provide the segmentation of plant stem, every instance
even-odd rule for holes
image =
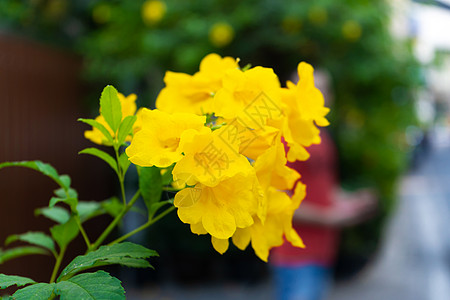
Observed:
[[[117,166],[118,172],[118,177],[120,184],[121,192],[122,196],[123,204],[126,205],[126,201],[124,183],[124,175],[120,165],[118,147],[114,145],[114,149],[116,157]]]
[[[75,221],[76,221],[80,231],[82,235],[88,249],[90,249],[91,245],[91,244],[87,235],[87,234],[84,229],[81,223],[79,216],[78,215],[75,217]]]
[[[61,264],[63,258],[66,250],[66,246],[65,246],[60,249],[60,252],[56,260],[54,268],[51,276],[50,283],[56,282],[55,281],[56,277]]]
[[[110,233],[117,225],[121,220],[126,213],[130,210],[133,205],[138,199],[140,195],[140,190],[138,190],[129,203],[125,205],[121,211],[114,219],[100,236],[96,241],[95,243],[91,245],[90,249],[88,249],[88,253],[90,251],[96,250],[106,238]]]
[[[128,233],[108,244],[109,245],[113,245],[117,243],[121,242],[143,230],[150,226],[156,222],[175,209],[175,206],[173,206],[167,209],[156,217],[149,220],[144,224]]]

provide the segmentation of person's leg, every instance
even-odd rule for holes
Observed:
[[[288,267],[283,267],[277,266],[273,268],[274,274],[275,286],[278,300],[322,300],[324,296],[325,296],[330,284],[330,269],[319,265],[311,264],[307,265]]]

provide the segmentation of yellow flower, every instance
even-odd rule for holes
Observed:
[[[135,135],[130,145],[126,150],[129,160],[133,163],[140,166],[148,166],[167,167],[183,158],[181,150],[179,148],[180,139],[184,131],[188,129],[192,129],[200,131],[208,129],[204,127],[205,117],[188,114],[176,113],[178,114],[170,114],[156,110],[143,109],[142,114],[142,128]]]
[[[217,47],[223,47],[227,45],[233,40],[234,36],[234,31],[233,29],[228,23],[224,22],[219,22],[214,24],[210,30],[209,34],[209,38],[213,45]]]
[[[362,34],[362,30],[361,26],[358,22],[351,20],[347,20],[342,26],[342,33],[344,38],[348,40],[354,41],[358,40],[361,36]]]
[[[135,102],[137,98],[136,94],[131,94],[126,97],[122,94],[118,92],[118,96],[121,104],[122,116],[122,121],[125,117],[134,115],[136,111],[137,107]],[[85,131],[84,135],[86,139],[88,139],[97,144],[101,145],[103,144],[107,145],[105,138],[101,132],[96,128],[92,128],[92,130]],[[110,133],[113,138],[115,137],[115,134],[105,120],[101,114],[95,120],[104,126]],[[127,141],[131,141],[131,137],[127,137]],[[136,128],[136,124],[134,124],[132,128]]]
[[[278,137],[278,141],[255,161],[254,167],[259,181],[262,187],[268,187],[270,186],[280,190],[291,190],[295,182],[300,178],[300,174],[296,171],[286,166],[287,161],[284,146],[281,142],[279,135]]]
[[[238,128],[241,141],[239,152],[251,159],[255,160],[275,143],[279,134],[279,129],[269,126],[265,126],[260,129],[253,129],[240,126]]]
[[[160,21],[164,16],[166,12],[166,4],[162,1],[156,0],[153,0],[149,1],[145,1],[142,6],[142,18],[145,24],[147,25],[151,25],[156,23]]]
[[[200,115],[213,112],[213,96],[222,86],[222,78],[227,70],[239,68],[237,60],[230,57],[223,58],[216,54],[209,54],[204,58],[200,64],[200,70],[192,76],[184,73],[166,72],[164,80],[166,87],[162,89],[156,100],[156,106],[159,110],[171,113],[176,112],[181,112],[192,113]]]
[[[235,132],[233,125],[228,125],[212,132],[208,128],[201,132],[194,130],[186,130],[182,135],[179,150],[184,153],[184,156],[175,166],[172,173],[175,181],[186,182],[187,185],[194,185],[199,182],[207,186],[215,186],[227,178],[232,177],[239,173],[246,175],[252,174],[253,170],[247,158],[239,153],[239,138],[231,133]]]
[[[271,68],[255,67],[244,72],[237,69],[228,70],[223,79],[223,88],[218,91],[214,98],[215,110],[215,114],[226,119],[236,119],[244,126],[254,129],[263,128],[266,124],[268,119],[278,119],[283,115],[279,105],[281,94],[280,84],[278,78]]]
[[[324,106],[324,99],[322,94],[314,85],[313,69],[311,65],[301,62],[298,66],[299,81],[296,85],[288,81],[288,88],[282,90],[282,99],[285,110],[286,117],[283,122],[278,124],[282,129],[284,138],[290,148],[288,154],[288,161],[305,160],[310,156],[304,148],[311,145],[320,143],[319,130],[315,125],[322,126],[327,126],[329,123],[325,116],[330,110]]]
[[[268,199],[268,207],[266,219],[263,223],[257,216],[254,216],[254,221],[253,225],[247,228],[238,228],[232,238],[233,243],[240,249],[244,250],[251,241],[252,247],[259,258],[264,261],[267,262],[270,249],[281,245],[284,241],[283,236],[294,246],[304,248],[305,246],[303,242],[297,233],[292,227],[292,220],[294,212],[299,206],[305,195],[305,185],[299,182],[295,190],[294,196],[291,198],[286,194],[273,188],[269,188],[266,192],[266,196]]]
[[[257,183],[255,174],[245,176],[240,173],[232,177],[222,181],[214,187],[210,187],[199,183],[191,188],[186,188],[176,194],[174,204],[178,209],[178,215],[181,221],[185,223],[191,224],[191,230],[195,233],[203,233],[205,231],[215,238],[222,239],[226,239],[232,236],[235,232],[237,228],[244,228],[253,224],[253,220],[252,215],[255,214],[258,208],[258,199],[254,188]]]

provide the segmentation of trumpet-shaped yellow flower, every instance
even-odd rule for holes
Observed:
[[[266,195],[268,199],[268,207],[266,219],[263,223],[257,216],[254,216],[254,222],[252,226],[245,228],[238,228],[232,238],[233,243],[240,249],[244,250],[250,242],[257,256],[262,260],[267,262],[270,249],[281,245],[284,241],[283,236],[287,240],[294,246],[304,248],[305,246],[299,235],[292,227],[292,220],[294,212],[299,206],[305,195],[305,185],[299,182],[295,190],[294,196],[291,198],[286,194],[271,187],[267,188]]]
[[[122,121],[125,117],[134,115],[136,111],[137,107],[135,102],[137,98],[136,94],[131,94],[126,97],[122,94],[118,92],[118,97],[120,101],[121,105],[122,115]],[[86,139],[88,139],[95,143],[100,145],[107,144],[106,139],[99,129],[94,127],[92,130],[85,131],[84,135]],[[113,138],[115,137],[115,134],[105,120],[101,114],[94,119],[98,122],[104,126],[110,133]],[[127,141],[131,141],[131,137],[127,137]],[[135,130],[136,125],[132,126]]]
[[[235,130],[233,125],[226,125],[212,132],[208,128],[202,132],[194,130],[186,130],[182,135],[179,150],[184,153],[184,156],[175,166],[172,173],[175,181],[179,181],[184,182],[188,185],[194,185],[199,182],[207,186],[215,186],[225,179],[232,177],[239,173],[246,175],[252,174],[253,170],[247,158],[239,153],[239,146],[240,142],[239,137],[234,135]]]
[[[301,62],[298,66],[299,81],[296,85],[288,81],[288,88],[282,90],[282,99],[286,117],[283,121],[282,128],[284,138],[290,148],[287,156],[289,161],[301,160],[305,160],[310,156],[304,148],[311,145],[320,143],[319,130],[316,126],[327,126],[329,123],[325,116],[330,110],[324,106],[324,99],[322,94],[314,85],[313,69],[311,65]]]
[[[180,113],[174,114],[170,114],[156,110],[143,109],[142,114],[142,118],[141,129],[135,135],[130,145],[126,150],[129,160],[135,164],[141,166],[148,166],[167,167],[183,158],[182,152],[179,148],[180,140],[183,132],[188,129],[199,130],[197,131],[208,130],[204,126],[206,118],[201,116],[197,116],[192,114],[184,114]]]
[[[271,186],[280,190],[291,190],[295,182],[300,178],[300,174],[296,171],[286,166],[287,161],[284,146],[281,142],[279,135],[278,137],[278,141],[255,161],[254,167],[259,181],[263,187],[267,187]]]
[[[229,57],[223,58],[216,54],[209,54],[204,58],[200,64],[200,70],[192,76],[184,73],[166,72],[164,80],[166,87],[162,89],[156,100],[156,106],[159,110],[171,113],[178,112],[192,113],[200,115],[213,112],[213,96],[222,86],[222,78],[227,70],[238,68],[238,63],[236,59]]]
[[[253,224],[253,220],[252,215],[257,212],[259,198],[254,188],[257,183],[256,178],[254,174],[246,176],[240,173],[232,177],[222,181],[214,187],[210,187],[199,183],[191,188],[186,188],[178,192],[175,197],[174,204],[178,209],[178,215],[181,221],[185,223],[191,224],[191,230],[195,233],[204,233],[205,231],[217,239],[227,239],[233,235],[237,228],[246,228]]]
[[[223,88],[218,91],[214,98],[214,111],[216,115],[228,119],[237,119],[243,126],[255,129],[263,128],[266,124],[268,119],[279,119],[282,115],[282,111],[279,105],[281,96],[280,84],[278,78],[271,68],[255,67],[244,72],[237,69],[228,70],[223,79]]]

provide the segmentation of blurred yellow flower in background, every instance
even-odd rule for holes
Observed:
[[[348,40],[355,41],[359,39],[361,37],[362,33],[362,29],[361,25],[357,22],[353,20],[347,20],[342,26],[342,34],[344,38]]]
[[[220,48],[226,46],[231,43],[234,37],[234,31],[231,25],[225,22],[218,22],[213,25],[210,30],[209,34],[209,38],[212,44],[215,46]]]
[[[158,23],[164,16],[166,12],[167,8],[165,2],[157,0],[152,0],[150,1],[145,1],[142,6],[142,18],[145,24],[148,25],[152,25]]]

